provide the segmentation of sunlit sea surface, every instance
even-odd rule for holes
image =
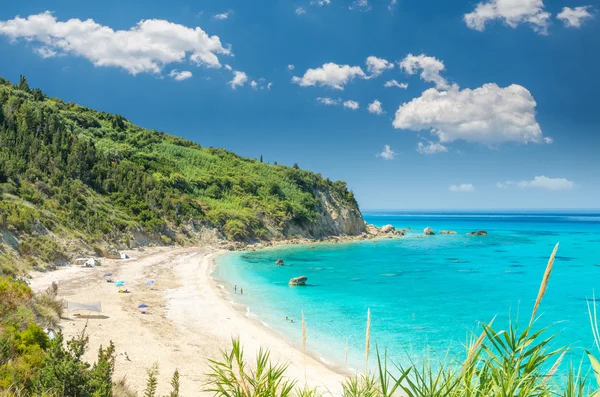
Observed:
[[[496,315],[495,327],[506,326],[510,318],[525,325],[528,321],[550,253],[558,241],[560,246],[547,292],[540,308],[538,326],[552,325],[552,330],[560,332],[554,344],[573,346],[569,357],[578,364],[584,348],[593,349],[593,342],[586,302],[597,288],[600,297],[600,214],[580,212],[501,213],[447,212],[374,212],[365,214],[365,221],[379,226],[391,224],[397,228],[411,228],[405,238],[338,244],[320,244],[284,247],[248,252],[234,252],[220,258],[213,276],[231,293],[230,298],[251,316],[298,345],[301,340],[301,310],[306,316],[308,349],[329,364],[363,369],[367,310],[371,309],[371,343],[387,350],[388,357],[399,363],[419,362],[425,357],[444,360],[465,358],[464,344],[468,336],[480,332],[479,322],[488,322]],[[436,232],[445,229],[456,230],[456,235],[423,236],[424,227],[432,227]],[[303,275],[308,277],[308,287],[289,287],[288,279]],[[490,235],[466,237],[469,231],[484,229]],[[277,258],[282,258],[287,266],[274,266]],[[234,295],[234,285],[238,285],[238,293]],[[238,294],[241,286],[245,294]],[[349,353],[346,359],[346,343]],[[286,321],[286,316],[295,322]]]

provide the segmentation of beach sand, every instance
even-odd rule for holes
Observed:
[[[114,380],[125,377],[129,386],[140,394],[145,387],[146,371],[155,362],[159,364],[159,396],[168,393],[171,376],[176,368],[180,372],[181,394],[186,395],[210,394],[202,391],[209,367],[207,358],[220,358],[220,349],[231,348],[231,338],[239,337],[248,360],[253,360],[260,347],[270,349],[272,360],[289,364],[288,377],[298,380],[299,387],[304,385],[305,367],[307,384],[337,395],[341,390],[340,382],[345,378],[340,371],[333,370],[311,356],[306,357],[282,337],[258,322],[249,318],[225,299],[223,292],[210,276],[215,257],[225,252],[210,246],[187,248],[160,247],[127,252],[131,259],[119,260],[103,260],[102,266],[90,268],[72,266],[52,272],[32,274],[31,286],[35,291],[43,291],[55,280],[59,285],[59,298],[82,303],[100,301],[102,305],[102,313],[90,313],[92,318],[85,318],[88,313],[80,312],[81,316],[66,312],[60,324],[66,339],[78,334],[85,328],[91,342],[85,357],[90,362],[95,361],[98,348],[112,341],[116,345],[117,359]],[[123,280],[130,293],[120,294],[114,284],[105,282],[105,272],[111,272],[113,280]],[[141,314],[137,307],[141,304],[149,305],[148,314]],[[149,287],[144,284],[154,278],[155,284]]]

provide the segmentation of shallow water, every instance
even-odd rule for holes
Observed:
[[[561,242],[548,289],[541,306],[539,325],[553,325],[554,331],[560,331],[555,344],[574,346],[571,359],[578,361],[582,355],[582,348],[593,348],[586,300],[600,284],[600,213],[417,213],[366,213],[365,220],[379,226],[390,223],[398,228],[412,227],[405,238],[341,244],[323,244],[283,247],[251,252],[236,252],[221,257],[214,275],[232,294],[234,285],[238,284],[238,293],[231,298],[247,306],[250,314],[297,343],[301,340],[301,310],[305,313],[309,349],[331,363],[346,365],[346,342],[349,347],[348,367],[364,368],[365,323],[368,308],[372,316],[371,334],[373,346],[385,347],[390,358],[401,363],[418,362],[426,355],[435,359],[464,358],[463,344],[472,332],[478,332],[478,322],[488,322],[497,314],[496,326],[506,326],[509,317],[524,324],[528,321],[548,258],[555,244]],[[425,226],[437,230],[454,229],[459,234],[421,237]],[[289,278],[301,275],[308,276],[308,287],[288,287]],[[485,229],[490,235],[467,237],[467,232]],[[288,266],[278,267],[274,263],[280,256]],[[240,285],[244,290],[244,296],[239,294]],[[294,323],[285,320],[286,316],[294,319]]]

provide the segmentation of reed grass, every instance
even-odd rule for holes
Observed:
[[[554,248],[552,253],[549,259],[542,281],[534,306],[531,317],[530,324],[534,322],[537,311],[544,295],[547,289],[548,284],[549,280],[553,267],[555,256],[559,246],[559,243],[557,243]]]
[[[302,320],[302,341],[303,351],[304,367],[304,371],[305,385],[307,380],[306,357],[306,344],[307,338],[306,327],[304,313],[302,310],[301,314]]]
[[[370,309],[369,307],[367,314],[366,334],[365,355],[365,374],[369,373],[368,372],[368,364],[370,348],[370,338],[371,318],[371,314]]]

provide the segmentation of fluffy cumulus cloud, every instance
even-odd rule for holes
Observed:
[[[408,54],[399,64],[400,68],[412,75],[420,71],[420,78],[427,82],[433,82],[437,88],[444,89],[448,88],[449,85],[445,78],[441,76],[441,72],[445,69],[444,63],[436,58],[423,54],[416,56],[412,54]]]
[[[427,143],[419,142],[418,143],[417,148],[417,152],[421,153],[422,154],[433,154],[437,153],[446,152],[448,151],[447,147],[438,142],[428,141]]]
[[[231,86],[231,88],[235,90],[237,87],[241,87],[242,86],[248,81],[248,77],[246,73],[239,71],[233,71],[234,75],[233,79],[227,83]]]
[[[472,184],[468,183],[464,184],[456,185],[450,185],[449,190],[455,192],[471,192],[475,190],[474,186]]]
[[[584,21],[592,18],[592,14],[588,11],[592,6],[580,6],[574,8],[564,7],[562,11],[557,15],[557,19],[561,20],[566,27],[580,28]]]
[[[54,15],[48,12],[32,15],[26,18],[17,17],[11,20],[0,21],[0,35],[6,36],[15,41],[20,39],[41,44],[42,51],[47,56],[53,56],[70,54],[86,58],[96,66],[106,66],[123,68],[133,75],[140,73],[151,73],[160,74],[166,64],[188,61],[198,65],[216,68],[221,66],[218,54],[230,55],[230,49],[223,46],[218,36],[210,36],[199,27],[191,28],[164,20],[155,19],[143,20],[128,30],[114,30],[110,27],[98,24],[93,19],[81,20],[76,18],[65,21],[58,21]]]
[[[475,89],[460,89],[455,85],[445,92],[435,88],[427,89],[421,96],[401,105],[396,112],[393,124],[394,128],[419,131],[429,130],[436,134],[442,143],[458,140],[488,144],[507,142],[536,143],[543,141],[541,129],[535,118],[536,101],[526,88],[515,84],[502,88],[492,82]]]
[[[291,71],[295,69],[295,66],[293,64],[289,64],[287,67],[287,69]]]
[[[387,88],[391,87],[395,87],[403,89],[407,89],[408,88],[408,84],[406,83],[401,83],[397,82],[394,78],[394,80],[390,80],[385,82],[384,87]]]
[[[170,77],[177,81],[182,81],[188,79],[192,77],[192,72],[188,71],[178,71],[177,69],[173,69],[169,74]]]
[[[546,34],[550,21],[550,13],[546,11],[542,0],[490,0],[490,1],[478,3],[473,12],[464,15],[464,20],[468,27],[482,32],[489,21],[500,20],[512,28],[516,28],[520,24],[528,24],[537,32],[541,34]]]
[[[366,78],[364,71],[358,66],[340,65],[333,63],[326,63],[321,67],[307,70],[302,77],[293,76],[292,82],[303,87],[320,85],[318,86],[328,86],[342,91],[345,85],[356,77],[362,78]]]
[[[367,69],[373,76],[377,76],[387,69],[391,69],[394,68],[394,64],[384,59],[373,56],[369,56],[366,60]]]
[[[544,176],[537,176],[530,180],[525,180],[516,182],[514,181],[508,181],[496,183],[498,188],[507,188],[511,186],[516,186],[522,188],[539,188],[549,190],[569,190],[575,188],[575,183],[565,178],[551,178]]]
[[[384,147],[383,151],[375,155],[378,157],[380,157],[386,160],[392,160],[395,158],[396,154],[391,148],[390,145],[384,145]]]
[[[343,102],[343,106],[350,109],[355,110],[357,110],[359,107],[359,103],[356,101],[352,100],[348,100]]]
[[[373,102],[368,105],[368,110],[369,112],[374,114],[381,115],[384,113],[385,113],[382,108],[382,104],[379,100],[375,99],[374,102]]]
[[[306,14],[306,10],[302,7],[297,7],[295,10],[296,15],[300,15],[298,16],[304,15]]]
[[[319,103],[330,106],[335,106],[340,104],[341,103],[341,99],[336,99],[328,97],[319,97],[316,99]]]
[[[311,0],[310,4],[312,5],[321,6],[329,5],[331,2],[331,0]]]

